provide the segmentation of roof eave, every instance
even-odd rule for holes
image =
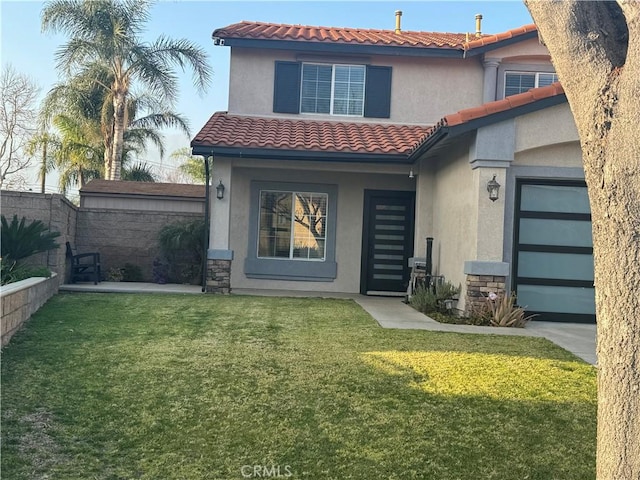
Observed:
[[[417,147],[409,157],[412,164],[436,146],[452,140],[466,133],[477,129],[486,126],[540,110],[567,102],[566,94],[563,93],[549,97],[527,104],[467,121],[467,122],[452,126],[445,124],[439,127]]]
[[[505,47],[519,42],[533,38],[538,38],[538,33],[536,30],[528,32],[519,35],[482,46],[469,49],[465,51],[464,56],[465,58],[468,57],[480,55],[490,51]]]
[[[282,50],[293,50],[309,52],[317,52],[347,54],[368,54],[398,56],[429,57],[462,58],[464,54],[463,48],[400,46],[359,44],[299,41],[232,38],[226,38],[218,37],[224,42],[217,44],[227,46],[235,46],[247,48],[264,48]]]
[[[216,155],[233,158],[247,158],[289,160],[293,161],[298,160],[311,161],[361,163],[384,163],[407,164],[411,163],[407,154],[398,153],[394,154],[386,154],[346,152],[336,152],[301,150],[292,150],[261,148],[229,147],[230,146],[216,146],[192,142],[192,155],[198,155],[206,157]]]

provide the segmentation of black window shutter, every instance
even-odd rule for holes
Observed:
[[[273,111],[279,113],[299,113],[301,65],[299,62],[275,61],[274,92]]]
[[[383,66],[372,66],[368,65],[366,75],[364,117],[383,118],[390,118],[391,88],[391,80],[392,68]]]

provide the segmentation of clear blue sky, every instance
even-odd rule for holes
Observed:
[[[393,29],[395,25],[395,10],[403,11],[402,30],[463,33],[475,31],[475,14],[483,14],[483,33],[497,33],[531,23],[531,16],[521,1],[511,0],[486,2],[482,1],[358,1],[354,2],[336,1],[285,1],[281,2],[265,1],[257,2],[239,1],[192,1],[169,0],[158,2],[153,9],[145,38],[151,41],[163,33],[175,39],[186,38],[204,48],[208,52],[214,76],[206,95],[200,96],[193,90],[190,74],[182,76],[178,103],[175,109],[189,120],[193,137],[213,112],[227,110],[230,47],[216,47],[211,40],[213,30],[242,20],[322,26]],[[56,51],[65,40],[63,36],[40,33],[40,15],[44,2],[0,0],[0,61],[3,67],[10,63],[18,72],[28,74],[41,87],[43,96],[58,80],[54,56]],[[167,153],[189,145],[189,138],[167,132]],[[149,157],[141,159],[157,167],[161,161],[151,151]],[[55,191],[55,180],[47,181],[47,191]],[[162,165],[171,168],[166,158]],[[34,176],[33,185],[36,191],[37,183]]]

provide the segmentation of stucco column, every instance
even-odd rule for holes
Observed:
[[[483,62],[484,71],[483,90],[483,103],[490,102],[496,100],[497,94],[497,74],[500,63],[500,59],[496,58],[485,58]]]
[[[209,248],[207,254],[207,292],[220,293],[229,293],[231,289],[230,283],[231,265],[233,258],[233,251],[230,247],[230,223],[232,188],[231,182],[232,172],[231,160],[216,157],[211,177],[212,181],[210,193],[210,233]],[[224,195],[222,199],[217,198],[217,188],[221,182],[224,187]]]

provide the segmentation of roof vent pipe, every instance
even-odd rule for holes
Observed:
[[[481,31],[481,22],[483,17],[481,14],[477,14],[475,17],[476,23],[476,31],[475,36],[476,38],[480,38],[482,34]]]
[[[398,10],[394,12],[396,13],[395,14],[396,21],[395,32],[396,34],[400,34],[401,32],[401,21],[402,11]]]

